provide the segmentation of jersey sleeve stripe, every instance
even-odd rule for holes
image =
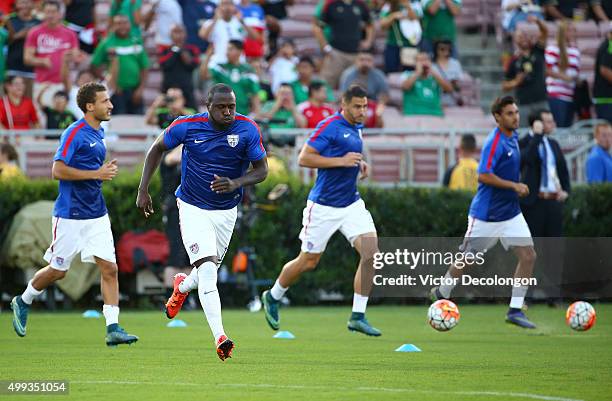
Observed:
[[[208,122],[208,117],[193,117],[191,118],[177,119],[172,122],[164,131],[164,135],[166,135],[171,128],[175,126],[183,123],[194,122]]]
[[[81,124],[80,124],[74,128],[67,139],[65,145],[64,143],[64,148],[62,152],[62,157],[66,157],[69,148],[71,143],[73,140],[77,132],[85,126],[85,122],[81,122]]]
[[[340,117],[336,116],[334,117],[333,117],[328,120],[317,129],[310,140],[308,141],[310,142],[314,141],[321,133],[331,122],[336,121],[340,119]]]
[[[498,131],[494,139],[487,161],[487,170],[490,170],[495,152],[500,138],[501,133],[502,132]]]
[[[266,151],[263,145],[263,138],[259,127],[257,123],[253,120],[249,118],[243,116],[237,115],[236,118],[237,120],[250,122],[253,126],[254,125],[257,130],[259,134],[259,142],[260,148],[262,151]]]

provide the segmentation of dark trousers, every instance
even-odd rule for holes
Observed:
[[[574,102],[569,102],[555,98],[550,97],[548,99],[551,112],[552,113],[557,126],[563,128],[570,127],[573,123],[575,111]]]
[[[597,113],[597,118],[604,119],[612,123],[612,104],[602,104],[598,105],[595,105],[596,115]]]
[[[117,92],[112,95],[111,100],[113,107],[113,114],[143,114],[143,107],[142,103],[137,103],[133,102],[132,97],[135,89],[124,89],[119,93]]]
[[[529,206],[521,205],[522,212],[528,224],[532,237],[561,237],[563,234],[563,204],[555,200],[546,200],[537,198],[533,204]]]

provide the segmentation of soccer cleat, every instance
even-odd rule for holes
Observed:
[[[358,332],[362,333],[367,335],[377,337],[382,335],[381,331],[371,326],[365,317],[359,319],[349,319],[347,327],[349,331]]]
[[[29,306],[21,298],[21,296],[16,296],[11,300],[10,306],[13,311],[13,318],[12,322],[15,331],[18,336],[23,337],[26,335],[26,328],[27,318],[29,310]]]
[[[122,328],[117,324],[115,324],[108,327],[114,326],[113,329],[109,329],[105,338],[107,346],[116,346],[120,344],[131,344],[137,342],[139,338],[137,336],[129,334]]]
[[[169,319],[173,319],[177,315],[181,309],[184,302],[188,296],[189,292],[183,294],[179,289],[179,285],[186,279],[187,275],[183,273],[179,273],[174,276],[174,287],[173,292],[171,296],[168,300],[165,306],[165,311],[166,315]]]
[[[279,301],[275,300],[272,296],[269,290],[263,291],[262,298],[266,321],[273,330],[278,330],[280,325],[279,310],[278,312],[279,305]]]
[[[216,349],[218,357],[223,361],[228,358],[232,358],[231,357],[232,352],[235,347],[233,341],[229,339],[226,335],[222,335],[217,341]]]
[[[441,294],[439,287],[433,287],[430,291],[430,300],[432,303],[439,300],[443,299],[447,299]]]
[[[536,325],[530,321],[521,309],[517,309],[511,308],[508,312],[506,316],[506,322],[516,325],[523,328],[531,329],[535,329]]]

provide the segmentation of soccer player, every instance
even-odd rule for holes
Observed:
[[[179,217],[183,243],[193,268],[189,276],[180,273],[175,276],[173,293],[166,304],[166,316],[173,319],[180,310],[189,292],[197,288],[200,301],[215,340],[218,356],[222,361],[230,357],[235,345],[226,335],[222,324],[221,305],[217,287],[217,270],[227,250],[237,217],[237,206],[242,198],[243,186],[257,184],[267,177],[267,158],[258,126],[254,121],[236,112],[236,97],[232,89],[224,84],[216,84],[209,91],[207,101],[208,112],[177,118],[155,141],[147,153],[136,204],[147,218],[153,212],[152,201],[148,191],[149,183],[165,151],[183,144],[181,184],[175,192],[179,209]],[[253,168],[247,171],[251,163]]]
[[[521,157],[516,130],[519,126],[519,110],[513,97],[498,98],[493,104],[491,110],[498,126],[490,133],[484,144],[478,168],[478,189],[469,209],[468,226],[462,247],[462,251],[472,253],[485,251],[495,245],[500,240],[505,249],[512,248],[519,260],[514,278],[531,278],[536,256],[530,231],[519,206],[519,198],[529,195],[529,188],[520,181],[520,163]],[[522,311],[525,296],[528,290],[527,286],[512,287],[512,296],[506,317],[506,321],[524,328],[536,328],[535,324],[530,321]],[[432,300],[449,298],[454,286],[449,284],[433,288],[431,292]],[[464,270],[451,266],[445,277],[460,278]]]
[[[101,270],[101,291],[104,303],[103,310],[107,328],[106,345],[130,344],[138,341],[138,337],[125,332],[118,324],[119,308],[119,294],[114,242],[107,210],[101,189],[103,181],[110,181],[116,176],[118,169],[115,159],[105,163],[106,149],[101,122],[110,120],[111,112],[113,108],[107,90],[102,84],[88,83],[80,87],[77,96],[78,107],[84,112],[84,117],[69,126],[61,135],[59,147],[54,157],[52,177],[59,180],[59,195],[55,203],[52,228],[53,240],[44,257],[49,265],[37,272],[29,283],[23,294],[12,299],[11,304],[13,311],[13,326],[17,334],[21,337],[25,336],[28,312],[33,299],[54,282],[63,278],[68,270],[74,257],[80,252],[82,261],[96,263]]]
[[[299,236],[302,242],[300,254],[293,260],[285,264],[272,289],[265,291],[262,295],[266,320],[273,330],[279,330],[279,301],[291,285],[297,281],[301,274],[316,267],[330,237],[339,229],[360,255],[360,261],[354,279],[354,293],[352,314],[348,323],[348,329],[372,336],[380,336],[381,332],[369,324],[365,317],[365,313],[372,282],[368,277],[373,275],[373,256],[378,250],[377,232],[371,216],[359,194],[357,187],[358,176],[367,177],[369,168],[367,163],[362,160],[362,137],[361,130],[367,115],[367,92],[359,85],[351,85],[342,96],[342,111],[334,114],[320,122],[300,152],[299,161],[300,166],[318,169],[317,179],[309,195],[306,207],[303,212],[303,227]]]

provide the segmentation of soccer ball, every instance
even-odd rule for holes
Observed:
[[[596,319],[596,311],[590,303],[582,301],[578,301],[571,304],[566,311],[566,323],[573,329],[579,331],[587,331],[594,326]]]
[[[448,331],[457,325],[460,317],[460,313],[456,304],[449,300],[442,299],[435,302],[429,307],[427,316],[428,322],[435,330],[442,331]]]

